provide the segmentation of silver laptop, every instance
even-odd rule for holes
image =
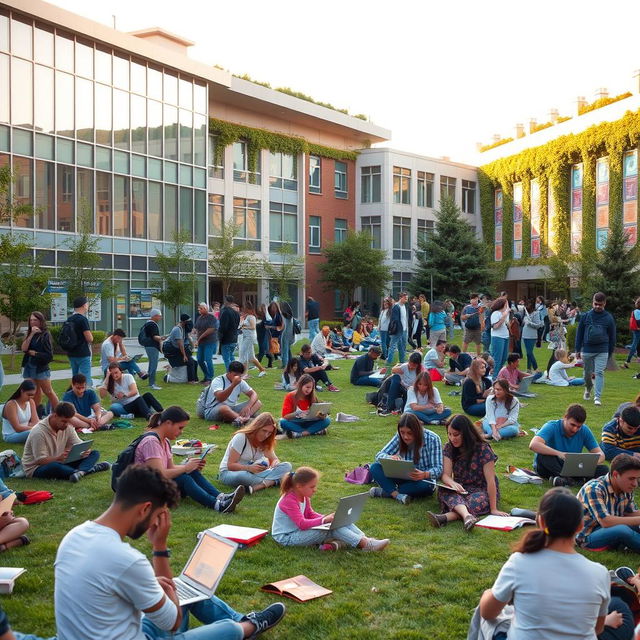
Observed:
[[[210,598],[214,593],[232,558],[238,548],[238,544],[228,539],[217,535],[209,531],[205,531],[198,541],[190,557],[180,575],[173,579],[181,606]]]
[[[76,462],[82,458],[81,454],[85,451],[91,448],[93,440],[87,440],[73,445],[69,453],[64,461],[64,463]]]
[[[323,414],[323,417],[330,414],[332,403],[328,402],[315,402],[317,403],[312,403],[304,420],[315,420],[319,419],[319,414]]]
[[[385,474],[389,478],[393,478],[410,480],[410,473],[416,469],[415,465],[412,461],[402,460],[398,460],[387,458],[383,458],[379,460]]]
[[[566,453],[564,463],[560,475],[564,477],[593,477],[599,460],[600,454],[596,453]]]
[[[358,520],[364,507],[365,503],[370,496],[368,492],[365,492],[341,498],[339,502],[332,522],[312,527],[312,529],[321,530],[333,530],[353,524]]]
[[[513,393],[514,396],[519,397],[523,397],[532,398],[537,397],[537,394],[529,391],[530,385],[532,384],[535,377],[534,375],[530,375],[522,378],[519,384],[519,389]]]

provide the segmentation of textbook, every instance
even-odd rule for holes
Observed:
[[[27,570],[23,568],[0,567],[0,594],[8,594],[12,593],[15,584],[15,580]]]
[[[256,544],[267,535],[268,530],[227,524],[221,524],[206,530],[220,536],[246,546],[252,546]]]
[[[543,479],[532,471],[528,469],[511,466],[507,466],[508,479],[520,484],[535,484],[539,485],[543,483]]]
[[[490,515],[476,522],[475,526],[504,531],[511,531],[526,525],[535,525],[536,521],[529,518],[509,516],[500,516]]]
[[[275,593],[295,600],[299,602],[305,602],[313,599],[331,594],[333,592],[315,583],[302,574],[297,576],[268,584],[262,587],[261,590],[271,593]]]

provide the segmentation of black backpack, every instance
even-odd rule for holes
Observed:
[[[58,346],[65,351],[71,351],[80,345],[75,324],[68,318],[63,324],[58,339]]]
[[[139,332],[138,337],[138,341],[139,345],[145,347],[149,347],[154,346],[155,342],[152,338],[148,336],[146,332],[146,328],[151,321],[146,321],[142,326]]]
[[[136,450],[141,441],[146,437],[153,435],[155,437],[160,441],[160,436],[152,431],[143,433],[127,446],[118,456],[111,469],[112,473],[111,482],[111,487],[114,492],[116,489],[118,479],[127,467],[134,463]]]

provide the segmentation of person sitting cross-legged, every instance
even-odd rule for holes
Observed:
[[[317,385],[321,382],[326,385],[327,390],[333,392],[337,392],[340,390],[333,384],[325,371],[333,369],[327,359],[325,360],[317,354],[312,352],[310,344],[302,344],[299,360],[299,368],[301,373],[311,375]]]
[[[518,399],[511,392],[508,382],[504,379],[499,378],[494,382],[491,395],[488,396],[486,403],[486,413],[482,423],[482,427],[486,436],[492,438],[497,441],[506,438],[511,438],[517,436],[519,432],[519,416],[520,404]]]
[[[512,392],[518,392],[522,379],[531,375],[519,369],[519,364],[521,359],[521,355],[517,353],[510,353],[507,358],[507,364],[499,371],[497,379],[504,379],[507,381]],[[538,372],[534,374],[534,381],[541,377],[542,373]]]
[[[374,370],[376,360],[380,357],[382,350],[379,346],[373,344],[365,354],[360,356],[355,360],[351,371],[350,378],[351,384],[359,386],[368,386],[379,387],[382,381],[382,378],[372,377]]]
[[[435,379],[442,379],[445,375],[445,353],[447,350],[447,344],[445,340],[438,340],[432,348],[425,355],[423,364],[428,371],[433,370],[437,371],[440,377]]]
[[[387,405],[385,409],[379,410],[379,415],[384,416],[389,415],[396,411],[396,401],[400,399],[403,407],[406,402],[407,391],[415,382],[418,375],[423,371],[422,358],[420,352],[412,352],[407,363],[398,363],[392,368],[387,390]]]
[[[297,388],[286,395],[283,401],[280,425],[288,438],[297,438],[312,435],[326,435],[330,420],[327,415],[320,414],[314,418],[308,418],[308,412],[310,407],[317,402],[315,390],[315,382],[309,374],[303,374],[298,381]]]
[[[442,424],[451,414],[451,410],[445,407],[442,401],[438,390],[434,385],[428,372],[424,371],[419,373],[413,385],[408,388],[407,393],[407,400],[403,412],[416,415],[424,424]]]
[[[76,413],[71,422],[76,429],[90,429],[93,431],[99,430],[112,420],[114,416],[114,412],[105,410],[101,406],[99,398],[94,389],[87,387],[87,381],[84,374],[78,373],[72,377],[71,383],[71,387],[63,396],[62,401],[69,402],[76,408]]]
[[[601,438],[601,447],[605,454],[606,460],[611,460],[619,454],[626,453],[640,459],[640,410],[634,406],[628,406],[623,409],[621,413],[603,426]]]
[[[449,371],[445,373],[445,384],[456,386],[460,386],[464,381],[469,372],[469,369],[473,359],[471,355],[467,353],[462,353],[458,345],[448,345],[445,353],[449,358]]]

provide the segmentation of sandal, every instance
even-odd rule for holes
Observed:
[[[440,528],[446,525],[448,521],[445,514],[436,514],[427,510],[427,517],[434,528]]]
[[[463,524],[464,530],[468,532],[472,530],[477,522],[478,522],[478,520],[475,516],[471,515],[468,515],[464,520]]]

